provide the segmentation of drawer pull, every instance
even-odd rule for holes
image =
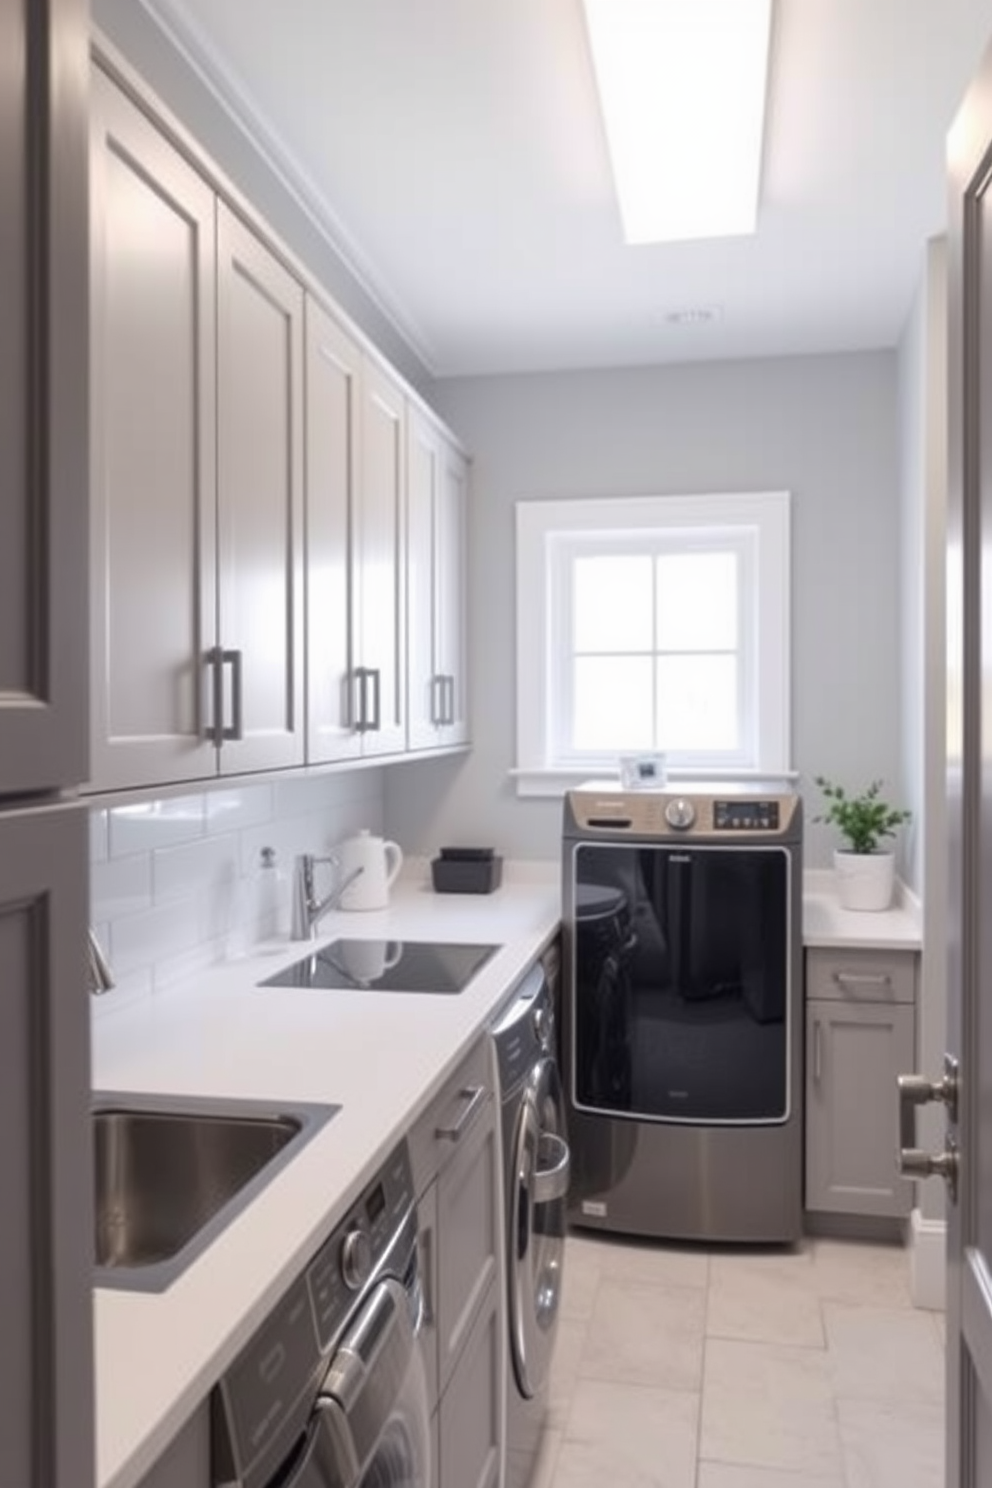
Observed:
[[[815,1082],[819,1083],[822,1076],[822,1026],[818,1018],[814,1024],[814,1057],[813,1062],[814,1068],[813,1073]]]
[[[841,987],[854,989],[863,988],[877,989],[891,985],[892,979],[890,974],[886,973],[869,974],[838,971],[834,973],[834,979]]]
[[[458,1118],[453,1125],[436,1128],[435,1138],[458,1142],[464,1134],[487,1097],[487,1090],[485,1086],[463,1088],[459,1093],[459,1098],[467,1102]]]
[[[565,1197],[568,1189],[570,1170],[570,1152],[567,1144],[559,1135],[544,1132],[538,1142],[538,1165],[533,1173],[532,1196],[535,1205],[546,1204]]]

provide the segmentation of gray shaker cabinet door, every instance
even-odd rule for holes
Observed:
[[[350,541],[355,505],[360,487],[359,433],[363,354],[358,345],[315,300],[307,298],[306,458],[307,674],[308,763],[316,763],[359,756],[363,736],[355,727],[356,688],[352,670],[351,602],[352,584]]]
[[[902,1216],[911,1212],[913,1185],[898,1175],[897,1076],[914,1067],[915,1007],[904,1003],[853,1003],[817,998],[807,1003],[806,1209],[853,1215]]]
[[[362,755],[398,754],[406,751],[406,673],[405,534],[406,481],[405,397],[399,384],[372,358],[366,358],[362,385],[361,452],[361,493],[355,507],[353,537],[354,586],[353,597],[354,661],[362,679],[358,724],[362,732]]]
[[[503,1358],[498,1285],[494,1284],[490,1289],[439,1409],[439,1488],[498,1488],[501,1481],[503,1422],[502,1390]]]
[[[87,773],[86,647],[87,581],[86,563],[88,410],[87,387],[87,181],[86,138],[88,16],[83,0],[0,0],[0,277],[5,288],[0,305],[0,793],[36,791],[82,779]]]
[[[89,1117],[89,1005],[84,973],[87,906],[87,816],[83,808],[65,807],[0,814],[0,1132],[0,1191],[3,1195],[0,1242],[0,1482],[6,1488],[93,1488],[92,1169]]]
[[[414,405],[407,413],[407,648],[409,709],[408,746],[411,751],[464,743],[468,738],[465,650],[465,549],[468,464],[437,424]]]
[[[221,771],[226,774],[302,764],[305,757],[303,591],[303,439],[304,295],[302,287],[259,238],[221,203],[218,207],[218,448],[219,634],[222,651],[222,700],[225,734],[221,750]]]
[[[217,751],[210,733],[209,655],[216,642],[215,331],[215,200],[213,192],[139,108],[102,71],[94,72],[91,130],[91,226],[93,442],[92,457],[92,785],[107,788],[208,777],[217,772]]]

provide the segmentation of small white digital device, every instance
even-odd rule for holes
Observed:
[[[619,761],[621,785],[625,790],[658,789],[664,786],[666,781],[666,759],[664,755],[656,753],[625,756],[621,756]]]

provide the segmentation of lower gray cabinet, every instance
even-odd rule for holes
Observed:
[[[502,1448],[503,1305],[500,1285],[501,1245],[498,1124],[489,1041],[483,1036],[413,1128],[410,1144],[417,1198],[420,1253],[424,1279],[426,1314],[423,1342],[437,1446],[433,1488],[494,1488],[500,1480]]]
[[[499,1488],[502,1448],[501,1348],[502,1337],[498,1290],[495,1283],[490,1289],[486,1303],[477,1319],[439,1406],[439,1481],[443,1488]]]
[[[205,1402],[198,1409],[140,1481],[137,1488],[212,1488],[214,1481],[211,1471],[210,1444],[210,1406]]]
[[[911,1212],[913,1185],[899,1175],[897,1164],[898,1134],[897,1075],[915,1067],[915,998],[917,957],[915,952],[809,950],[806,959],[806,1210],[824,1213],[899,1218]]]
[[[85,976],[86,954],[88,840],[86,811],[76,806],[0,811],[0,1190],[4,1199],[0,1227],[0,1484],[5,1488],[92,1488],[94,1400],[92,1294],[93,1238],[92,1157],[90,1124],[89,1001]]]

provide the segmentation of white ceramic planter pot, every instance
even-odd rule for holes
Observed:
[[[893,899],[895,878],[895,853],[877,852],[870,855],[834,850],[834,864],[838,899],[842,908],[859,911],[882,911],[890,908]]]

